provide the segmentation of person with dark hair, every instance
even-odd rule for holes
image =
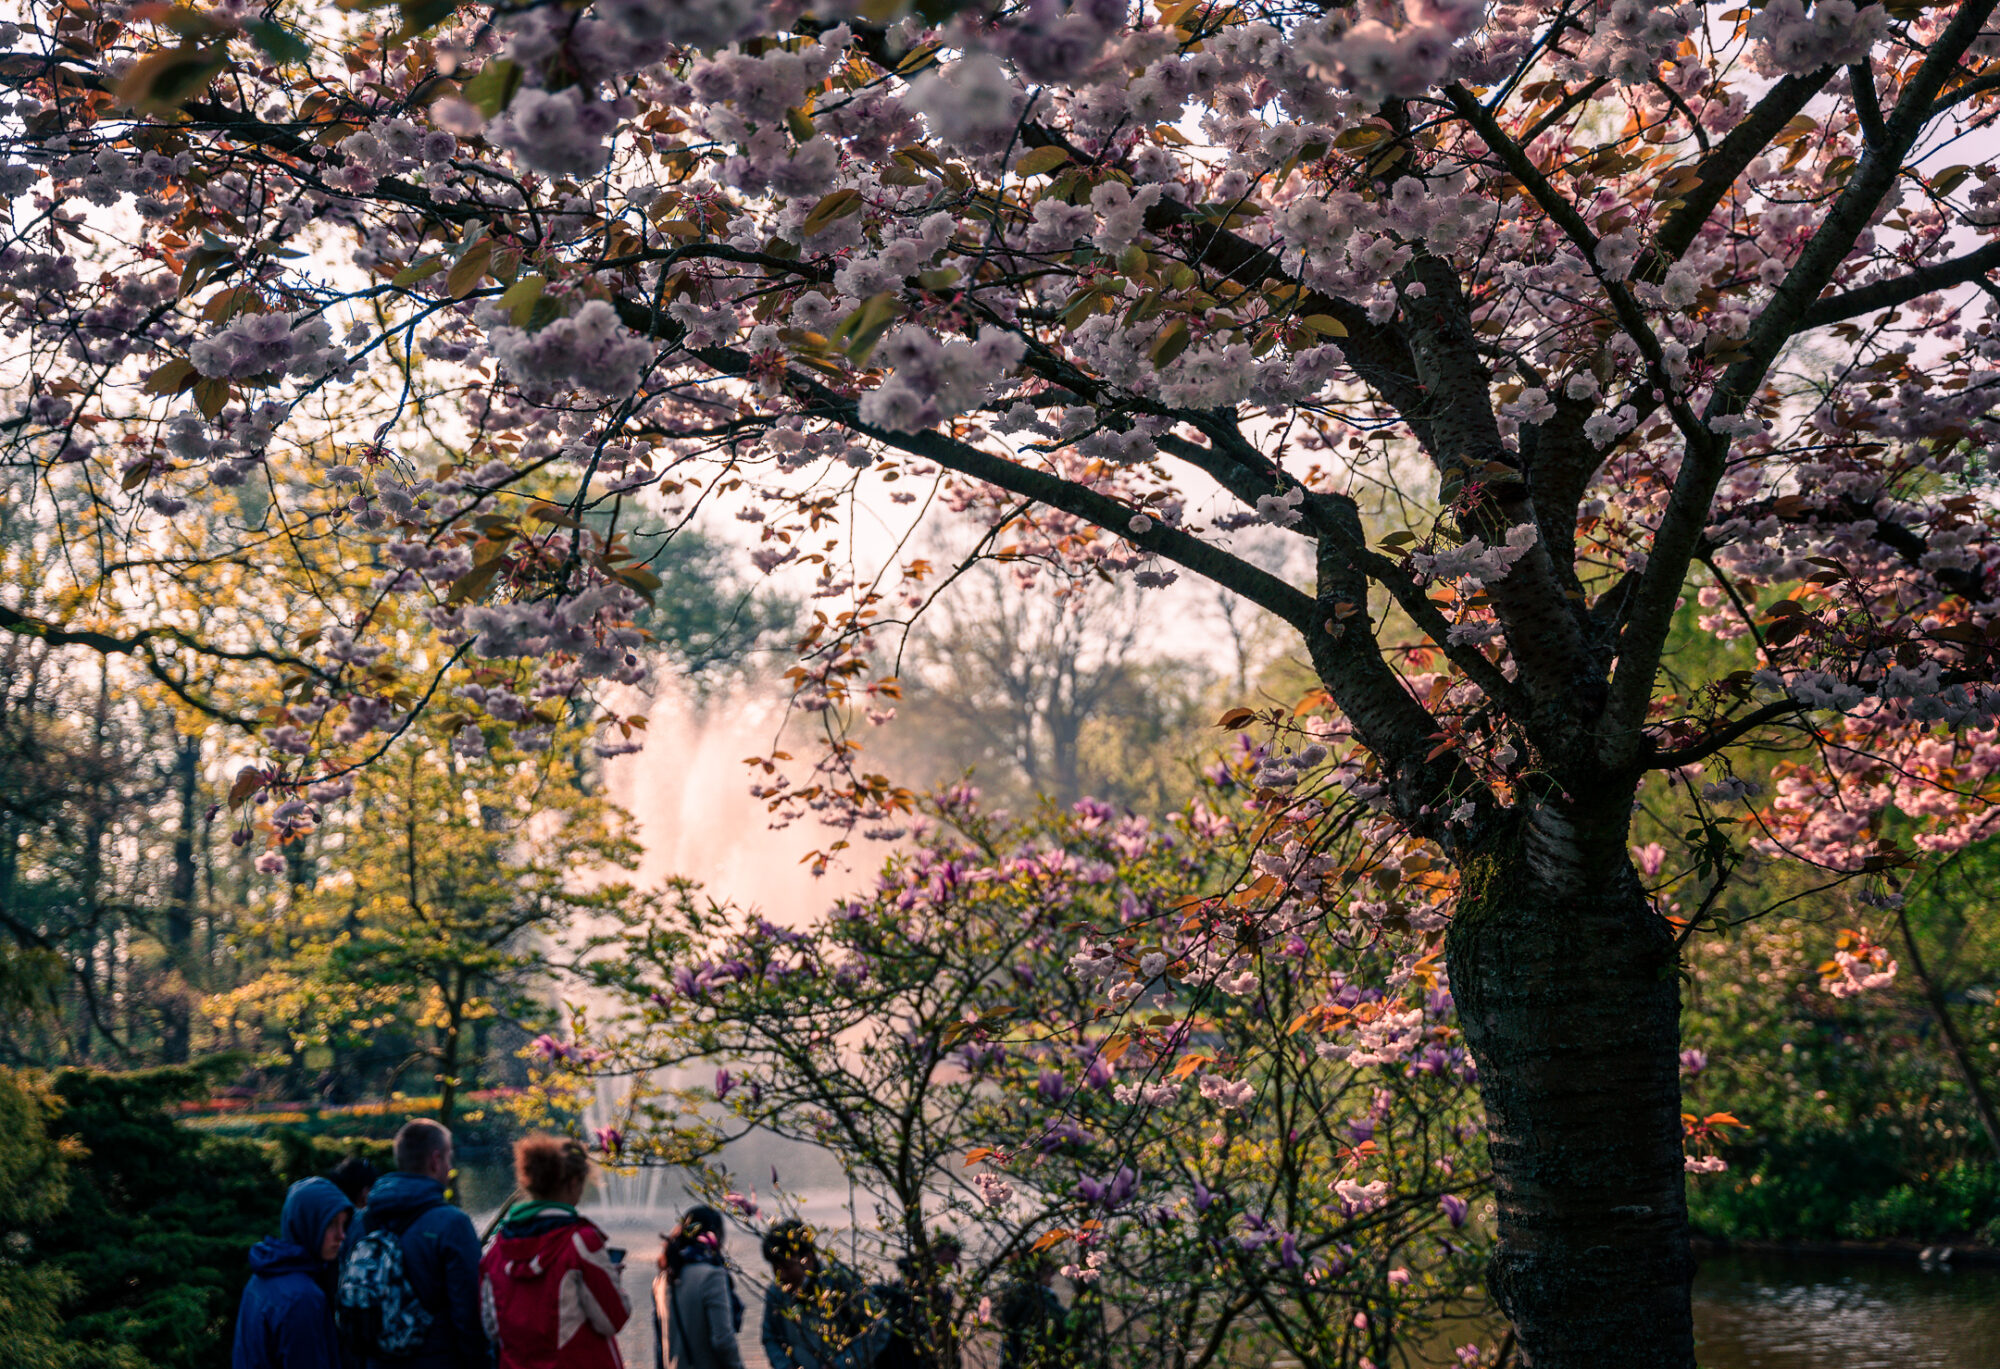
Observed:
[[[364,1158],[355,1154],[340,1161],[328,1174],[328,1179],[343,1192],[353,1206],[358,1209],[366,1205],[368,1191],[378,1176],[375,1166]]]
[[[890,1325],[890,1337],[875,1369],[957,1369],[960,1362],[959,1345],[952,1317],[954,1297],[945,1277],[963,1253],[958,1237],[939,1231],[914,1252],[896,1258],[898,1277],[894,1282],[877,1285],[871,1290],[883,1307]]]
[[[1000,1369],[1068,1369],[1070,1340],[1067,1311],[1051,1285],[1057,1271],[1056,1259],[1045,1252],[1029,1250],[1017,1257],[1012,1280],[1003,1291],[997,1312],[1002,1334]]]
[[[445,1200],[445,1186],[454,1165],[451,1133],[436,1121],[415,1118],[400,1128],[393,1145],[397,1170],[374,1181],[362,1217],[352,1228],[341,1262],[336,1311],[344,1347],[363,1369],[490,1369],[492,1358],[480,1311],[480,1242],[469,1216]]]
[[[706,1205],[691,1208],[672,1232],[664,1235],[659,1261],[660,1272],[653,1284],[655,1347],[655,1369],[665,1369],[669,1355],[676,1369],[744,1369],[738,1341],[745,1310],[722,1253],[724,1224],[721,1214]]]
[[[616,1336],[632,1312],[604,1231],[575,1210],[590,1180],[590,1162],[584,1147],[575,1139],[537,1134],[518,1140],[513,1148],[517,1182],[528,1198],[509,1208],[481,1263],[483,1324],[497,1351],[499,1369],[623,1369]]]
[[[339,1369],[339,1347],[329,1294],[330,1278],[346,1232],[352,1205],[338,1187],[325,1178],[307,1178],[290,1186],[280,1216],[280,1235],[260,1241],[249,1253],[252,1276],[239,1308],[231,1357],[231,1369]]]
[[[771,1369],[870,1369],[885,1350],[891,1332],[888,1318],[854,1271],[821,1254],[814,1229],[795,1217],[772,1226],[763,1239],[762,1252],[774,1275],[765,1299],[761,1338]]]

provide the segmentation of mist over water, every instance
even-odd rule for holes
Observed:
[[[702,884],[706,895],[789,926],[806,924],[868,878],[888,847],[865,843],[850,867],[814,876],[808,857],[835,837],[812,820],[775,828],[765,802],[748,793],[754,777],[745,760],[780,748],[804,755],[809,746],[780,739],[790,691],[779,681],[735,681],[703,697],[684,682],[662,674],[650,696],[635,694],[618,702],[620,714],[642,713],[648,718],[642,750],[605,762],[606,795],[632,815],[643,850],[638,870],[619,873],[643,888],[684,877]],[[652,1369],[654,1351],[649,1289],[661,1236],[695,1200],[686,1171],[677,1168],[642,1168],[631,1172],[599,1171],[580,1209],[627,1252],[623,1286],[635,1305],[633,1316],[619,1338],[628,1367]],[[779,1210],[811,1220],[844,1255],[853,1243],[853,1229],[875,1224],[866,1196],[852,1194],[832,1155],[814,1146],[759,1133],[729,1144],[719,1158],[746,1193],[754,1191],[767,1223]],[[513,1188],[509,1158],[502,1153],[468,1166],[461,1176],[465,1205],[482,1231],[495,1220]],[[741,1345],[749,1369],[765,1364],[756,1336],[764,1269],[751,1237],[732,1222],[729,1255],[745,1276],[738,1287],[749,1306]],[[678,1086],[706,1082],[707,1069],[671,1070],[665,1081]],[[588,1127],[609,1119],[615,1103],[608,1086]],[[810,724],[794,717],[794,730]]]
[[[754,778],[744,759],[784,748],[803,755],[806,744],[784,745],[778,733],[787,720],[784,686],[755,681],[728,684],[702,699],[682,681],[663,677],[645,708],[648,724],[643,750],[606,763],[606,784],[611,797],[635,817],[645,851],[636,880],[645,887],[679,876],[700,881],[713,897],[759,912],[782,925],[800,925],[866,877],[860,868],[814,877],[805,858],[834,838],[825,828],[805,820],[777,830],[765,802],[748,793]],[[858,864],[880,853],[864,849],[854,852]],[[810,725],[794,717],[795,730]]]

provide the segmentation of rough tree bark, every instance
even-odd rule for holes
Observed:
[[[197,737],[176,736],[173,769],[174,795],[180,814],[173,847],[173,864],[166,920],[166,946],[169,964],[169,981],[162,1008],[162,1056],[169,1063],[185,1063],[189,1057],[194,986],[190,974],[193,964],[193,938],[197,880],[196,842],[201,826],[199,759],[202,745]]]
[[[1684,1191],[1678,1061],[1679,984],[1672,936],[1647,899],[1624,850],[1624,813],[1615,793],[1581,795],[1575,807],[1543,806],[1469,857],[1447,949],[1465,1036],[1479,1064],[1501,1246],[1489,1278],[1496,1300],[1513,1322],[1527,1361],[1541,1369],[1677,1366],[1694,1363],[1689,1291],[1693,1271]]]

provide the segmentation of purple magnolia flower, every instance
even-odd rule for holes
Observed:
[[[1093,1141],[1089,1133],[1073,1123],[1064,1120],[1051,1127],[1042,1135],[1039,1148],[1045,1153],[1051,1153],[1067,1145],[1087,1146]]]
[[[1198,1179],[1193,1186],[1193,1204],[1197,1213],[1205,1213],[1213,1203],[1223,1199],[1225,1195],[1218,1192],[1212,1193]]]
[[[1076,803],[1072,808],[1079,818],[1078,827],[1086,832],[1092,831],[1115,818],[1115,810],[1109,805],[1094,799],[1086,798]]]
[[[1067,1097],[1070,1091],[1066,1082],[1061,1074],[1054,1070],[1042,1070],[1036,1085],[1037,1095],[1046,1103],[1057,1104]]]
[[[1462,1228],[1465,1223],[1468,1210],[1468,1202],[1463,1198],[1454,1194],[1446,1194],[1440,1198],[1439,1205],[1454,1229]]]
[[[715,1078],[714,1091],[718,1101],[723,1100],[734,1087],[736,1080],[729,1070],[725,1067],[717,1070]]]
[[[616,1156],[622,1148],[624,1138],[621,1131],[613,1126],[596,1129],[594,1136],[598,1149],[608,1155]]]
[[[1690,1076],[1698,1075],[1707,1068],[1708,1058],[1705,1051],[1693,1047],[1680,1053],[1679,1059],[1682,1072]]]
[[[1296,1236],[1288,1231],[1280,1238],[1278,1257],[1280,1266],[1287,1270],[1300,1268],[1303,1264],[1303,1258],[1298,1254]]]

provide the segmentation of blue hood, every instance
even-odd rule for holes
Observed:
[[[439,1181],[420,1175],[394,1171],[378,1179],[370,1189],[367,1206],[371,1217],[377,1221],[407,1215],[415,1215],[444,1203],[444,1187]]]
[[[249,1264],[254,1278],[269,1278],[292,1274],[302,1274],[315,1278],[328,1267],[314,1252],[310,1252],[293,1242],[282,1238],[268,1237],[258,1242],[249,1252]]]
[[[281,1240],[311,1254],[316,1259],[326,1228],[343,1213],[352,1211],[352,1205],[338,1187],[325,1178],[309,1178],[293,1184],[287,1193],[281,1215],[280,1228]]]

